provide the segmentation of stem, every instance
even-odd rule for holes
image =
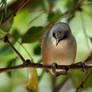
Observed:
[[[27,53],[31,60],[31,62],[35,62],[34,61],[31,55],[28,51],[24,46],[23,44],[22,44],[18,41],[17,41],[25,51]]]
[[[7,42],[16,53],[20,58],[24,64],[26,62],[24,58],[23,57],[12,44],[9,40],[8,37],[9,36],[5,36],[4,42]]]
[[[24,68],[29,68],[30,67],[35,68],[48,69],[53,69],[52,66],[53,65],[47,65],[41,64],[37,64],[29,62],[24,61],[26,62],[26,63],[16,66],[8,68],[0,68],[0,73],[3,72],[7,72],[19,69]],[[55,68],[60,70],[61,68],[61,70],[64,69],[66,70],[68,68],[73,70],[76,69],[81,69],[85,67],[82,66],[77,64],[74,64],[70,65],[57,65],[57,68]],[[92,69],[92,64],[88,64],[90,65],[86,65],[85,64],[86,68],[88,68]]]
[[[84,79],[76,90],[76,92],[79,92],[79,89],[82,88],[83,88],[83,86],[88,79],[92,74],[92,69],[88,74],[88,76]]]
[[[33,4],[35,0],[18,0],[14,3],[16,4],[10,4],[12,5],[8,6],[7,10],[11,10],[13,12],[0,24],[0,28],[4,25],[15,16],[16,16],[16,13],[21,10],[25,7],[26,7]],[[3,11],[0,12],[1,13],[3,13]]]

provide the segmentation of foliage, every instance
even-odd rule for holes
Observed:
[[[12,6],[15,8],[10,7],[12,4],[8,5],[7,0],[1,0],[0,5],[0,39],[4,37],[7,33],[9,37],[9,38],[12,43],[25,59],[29,59],[30,58],[29,53],[33,59],[33,62],[38,63],[42,63],[41,52],[41,41],[43,36],[56,22],[61,21],[69,23],[70,26],[73,34],[75,36],[77,44],[77,54],[75,62],[85,61],[90,55],[92,52],[92,20],[92,4],[92,0],[31,0],[34,2],[32,2],[25,7],[23,8],[21,6],[19,7],[23,9],[18,10],[17,9],[18,6]],[[36,70],[38,71],[32,70],[36,72],[32,72],[30,73],[38,73],[38,77],[37,74],[35,76],[39,83],[38,89],[34,91],[35,90],[30,90],[25,88],[24,85],[26,84],[27,78],[27,70],[25,69],[21,69],[12,72],[4,73],[0,74],[0,91],[3,92],[30,92],[41,92],[45,91],[52,92],[53,88],[52,78],[49,74],[42,72],[44,71],[40,69]],[[21,64],[22,63],[20,59],[21,58],[16,58],[17,56],[16,54],[8,44],[5,44],[1,39],[0,41],[0,66],[3,67],[9,67]],[[60,76],[57,78],[56,85],[57,89],[61,84],[61,91],[64,90],[62,86],[68,78],[72,81],[71,84],[74,89],[78,87],[82,81],[86,78],[90,70],[85,71],[87,72],[83,72],[80,70],[71,70],[67,76]],[[81,92],[85,91],[89,92],[89,88],[92,89],[92,77],[91,75],[85,83],[84,86],[80,91]],[[91,64],[92,58],[88,60]],[[15,0],[13,4],[17,2],[19,0]],[[34,83],[35,79],[32,79]],[[67,92],[68,92],[67,86],[66,88]],[[9,17],[12,15],[14,17]],[[14,14],[14,15],[11,14],[15,13]],[[72,92],[71,89],[70,92]],[[22,47],[24,46],[25,48]]]

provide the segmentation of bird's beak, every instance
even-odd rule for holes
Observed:
[[[61,40],[57,38],[56,41],[56,47],[60,41]]]

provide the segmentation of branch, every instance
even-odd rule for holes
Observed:
[[[35,68],[48,69],[53,69],[52,65],[39,64],[28,62],[26,61],[28,60],[25,61],[26,63],[16,66],[7,68],[0,68],[0,73],[5,72],[7,72],[19,69],[33,67],[31,68]],[[71,65],[57,65],[56,69],[57,69],[61,70],[59,69],[63,70],[62,69],[66,70],[69,69],[67,70],[74,69],[72,70],[77,69],[83,69],[84,67],[80,64],[73,64]],[[88,68],[92,69],[92,64],[86,64],[85,67]]]
[[[16,66],[8,68],[0,68],[0,72],[6,72],[18,69],[30,67],[34,68],[38,68],[49,69],[53,69],[51,70],[56,69],[61,69],[62,70],[63,69],[67,71],[70,69],[83,69],[86,68],[84,69],[91,68],[92,68],[92,64],[85,64],[85,66],[80,63],[79,65],[79,63],[70,65],[57,65],[57,63],[54,69],[53,64],[52,65],[48,65],[40,64],[31,63],[30,60],[25,60],[23,57],[17,50],[9,40],[7,35],[6,37],[5,35],[4,42],[8,43],[11,47],[13,49],[23,62],[23,64]]]
[[[11,47],[16,53],[20,58],[24,64],[26,62],[24,58],[23,57],[12,44],[9,40],[7,35],[6,37],[5,35],[4,42],[9,44]]]
[[[84,79],[76,90],[76,92],[79,92],[80,88],[83,88],[83,86],[88,79],[92,74],[92,69],[88,74],[88,76]]]
[[[0,28],[4,25],[15,16],[17,12],[21,10],[25,7],[30,5],[36,0],[17,0],[16,2],[10,5],[7,9],[12,11],[12,13],[0,24]],[[0,13],[3,13],[4,10],[3,9]]]

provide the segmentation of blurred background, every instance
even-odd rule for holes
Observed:
[[[77,53],[75,63],[80,62],[86,62],[90,64],[92,63],[92,0],[0,0],[0,68],[5,67],[11,67],[17,65],[22,64],[22,62],[15,52],[12,49],[7,43],[4,43],[2,39],[3,39],[6,34],[9,36],[9,39],[13,45],[25,59],[33,59],[34,64],[35,63],[42,63],[41,50],[41,41],[44,34],[46,32],[57,22],[64,22],[69,24],[73,34],[75,36],[77,44]],[[32,67],[30,72],[28,72],[28,69],[20,69],[10,72],[4,73],[0,73],[0,92],[75,92],[81,83],[87,76],[91,70],[87,69],[84,73],[82,70],[70,70],[67,75],[62,75],[56,78],[55,86],[51,75],[42,69],[33,69]],[[92,74],[86,81],[83,86],[78,92],[92,92]],[[27,88],[26,89],[26,85],[29,80],[28,81],[28,77],[29,73],[31,75],[35,74],[32,80],[34,85],[38,85],[38,88],[35,90],[31,90]]]

